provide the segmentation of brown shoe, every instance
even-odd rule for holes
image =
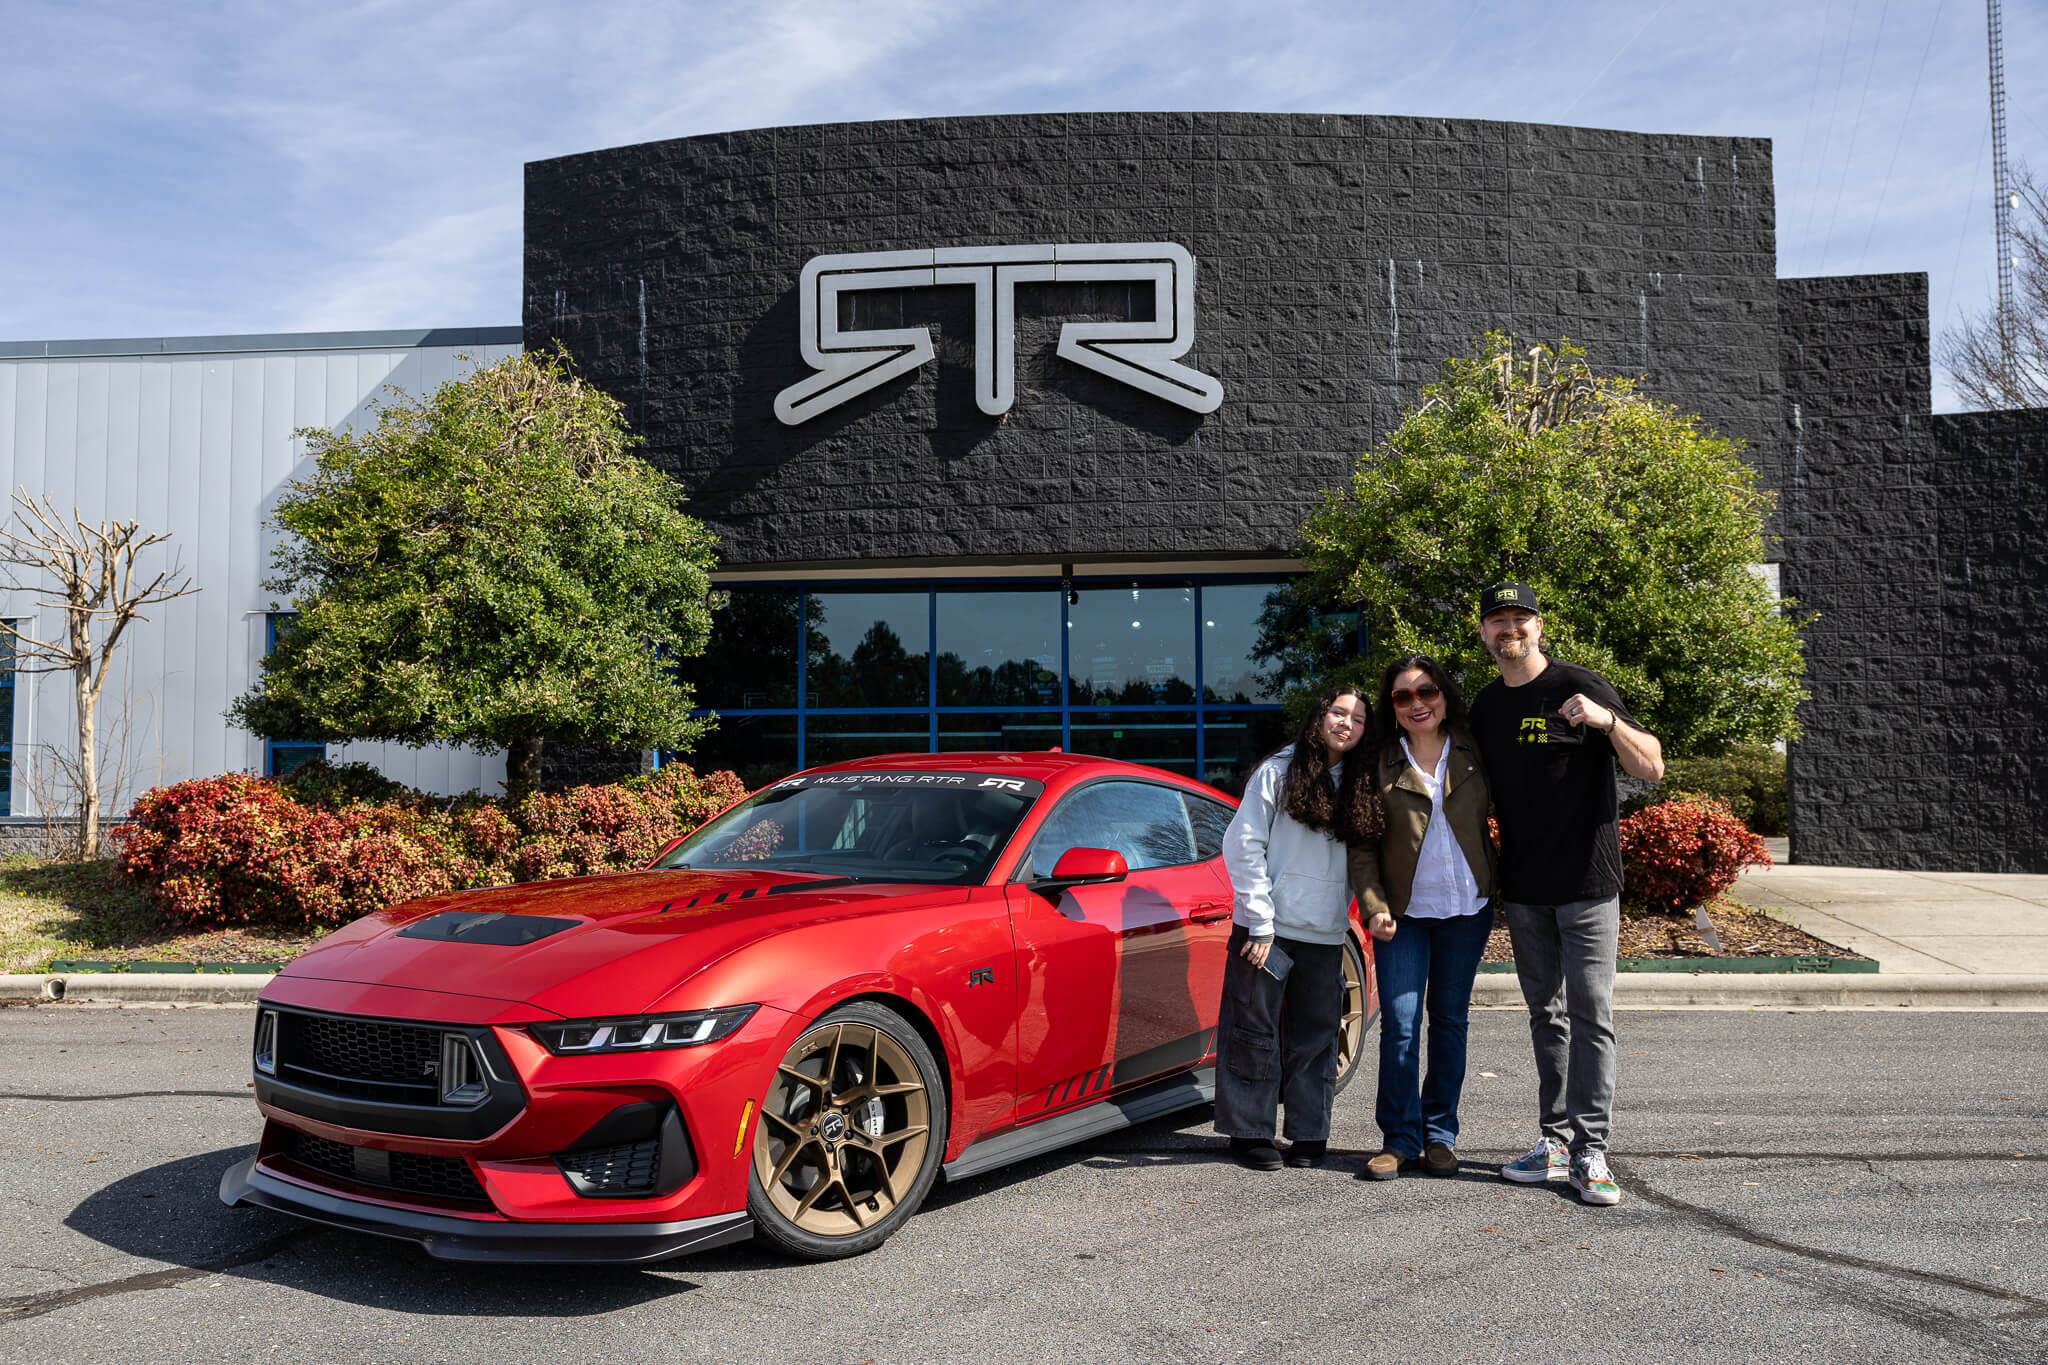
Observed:
[[[1390,1180],[1396,1177],[1405,1159],[1399,1154],[1390,1150],[1383,1150],[1367,1160],[1363,1172],[1365,1178],[1373,1180]]]
[[[1431,1143],[1426,1146],[1422,1159],[1424,1170],[1429,1176],[1442,1177],[1454,1176],[1459,1171],[1459,1160],[1454,1149],[1443,1143]]]

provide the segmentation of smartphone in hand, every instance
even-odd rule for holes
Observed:
[[[1293,964],[1292,958],[1275,942],[1270,946],[1265,960],[1260,969],[1276,980],[1284,980]]]

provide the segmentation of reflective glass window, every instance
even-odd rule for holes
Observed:
[[[1192,711],[1153,710],[1135,711],[1076,711],[1071,715],[1070,744],[1072,752],[1101,755],[1162,768],[1194,777],[1196,736]]]
[[[797,739],[798,719],[795,715],[765,716],[729,711],[722,713],[714,728],[700,737],[690,753],[673,756],[699,772],[731,770],[749,790],[758,789],[800,768]]]
[[[1194,701],[1195,610],[1193,585],[1133,585],[1080,587],[1069,609],[1068,653],[1071,699],[1073,705],[1185,705]]]
[[[1278,711],[1238,712],[1204,712],[1204,770],[1201,776],[1207,784],[1233,796],[1240,796],[1252,772],[1263,759],[1288,742],[1289,730],[1285,714]]]
[[[1228,704],[1268,703],[1281,701],[1275,659],[1260,656],[1262,648],[1270,652],[1276,642],[1266,638],[1279,623],[1283,585],[1275,583],[1207,585],[1202,590],[1203,701]]]
[[[1122,854],[1131,870],[1196,862],[1195,836],[1179,793],[1167,787],[1128,781],[1105,781],[1088,786],[1062,800],[1033,839],[1028,875],[1049,876],[1062,854],[1075,847],[1106,848]]]
[[[938,746],[941,751],[996,750],[1045,750],[1060,747],[1062,731],[1059,713],[990,712],[986,713],[943,713],[938,716]]]
[[[678,672],[693,686],[693,705],[720,711],[793,707],[796,703],[799,593],[797,589],[737,586],[723,593],[723,603],[714,610],[710,637],[704,654],[684,662]]]
[[[946,706],[1060,705],[1061,603],[1057,588],[1030,590],[940,590],[937,595],[938,705]]]
[[[927,716],[923,715],[829,715],[813,713],[807,717],[806,767],[889,753],[922,753],[930,751]]]
[[[807,609],[807,705],[829,707],[923,705],[927,700],[930,603],[925,590],[909,591],[815,591],[809,594]]]

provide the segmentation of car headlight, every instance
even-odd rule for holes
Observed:
[[[595,1019],[529,1024],[529,1032],[556,1056],[669,1049],[696,1046],[718,1041],[738,1029],[759,1007],[752,1003],[710,1010],[626,1018]]]

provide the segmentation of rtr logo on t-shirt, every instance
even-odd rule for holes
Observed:
[[[1526,744],[1541,744],[1549,742],[1547,720],[1541,716],[1530,716],[1521,718],[1517,741]]]

